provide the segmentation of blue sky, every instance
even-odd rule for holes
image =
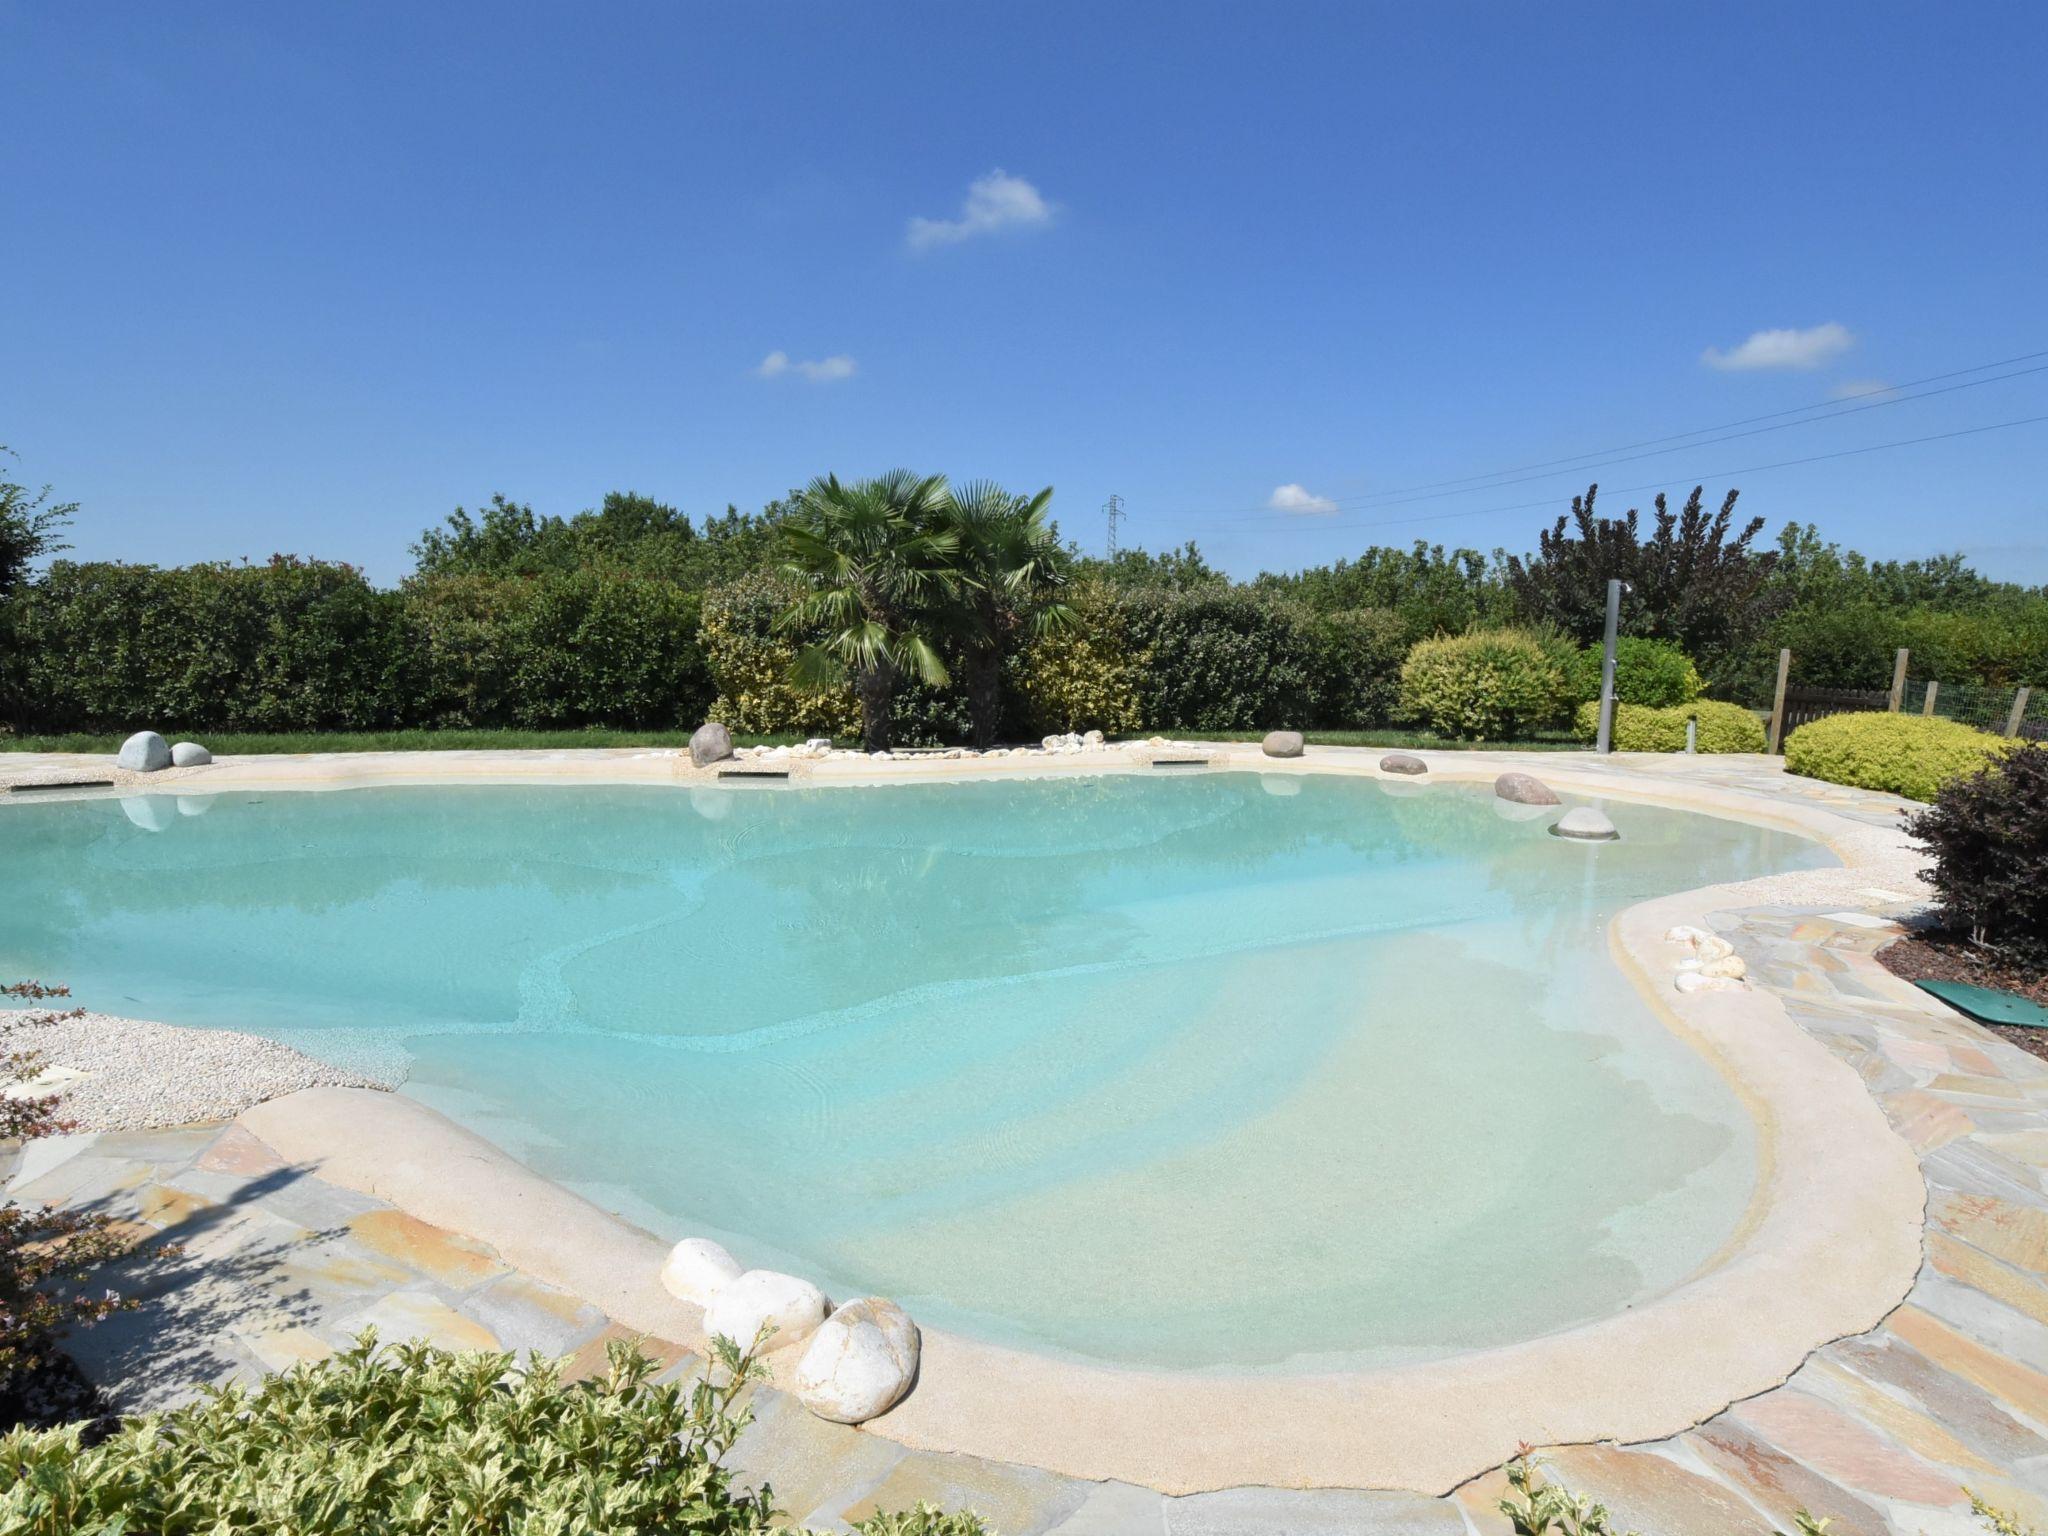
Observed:
[[[1864,393],[1855,414],[1611,464],[1499,479],[1419,501],[1406,488],[1587,454],[2047,350],[2046,9],[2036,5],[899,5],[57,5],[0,0],[0,352],[0,437],[21,455],[9,472],[83,502],[78,554],[169,562],[299,551],[402,576],[418,530],[497,491],[564,514],[631,487],[700,513],[756,505],[815,474],[908,466],[1055,490],[1064,527],[1099,546],[1105,498],[1125,498],[1125,540],[1159,548],[1192,537],[1235,574],[1293,567],[1412,537],[1518,549],[1592,477],[1616,511],[1660,485],[1742,484],[1745,508],[1890,556],[1962,547],[1994,574],[2048,582],[2048,422],[1773,470],[1752,467],[2048,414],[2048,371],[1913,400]]]

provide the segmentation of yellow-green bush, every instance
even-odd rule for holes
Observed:
[[[1763,752],[1766,747],[1765,730],[1752,711],[1721,701],[1699,700],[1663,709],[1617,703],[1612,736],[1613,749],[1624,752],[1684,752],[1687,720],[1697,720],[1696,750],[1701,753]],[[1586,742],[1597,739],[1598,705],[1594,702],[1581,705],[1574,720],[1577,733]]]
[[[1495,629],[1421,641],[1410,652],[1401,671],[1401,711],[1405,718],[1424,724],[1441,735],[1484,740],[1504,738],[1557,724],[1567,714],[1571,690],[1556,646],[1527,631]]]
[[[1112,734],[1136,732],[1146,726],[1141,714],[1140,682],[1151,655],[1135,647],[1115,592],[1097,582],[1075,586],[1067,600],[1080,622],[1076,625],[1035,639],[1014,661],[1011,678],[1018,710],[1030,735],[1096,729]]]
[[[1797,728],[1785,741],[1785,761],[1791,772],[1846,785],[1890,792],[1929,802],[1947,782],[1979,771],[2011,749],[2014,743],[2004,738],[1938,717],[1872,712],[1833,715]]]
[[[763,572],[708,590],[702,603],[699,640],[716,694],[708,715],[739,734],[857,735],[860,722],[859,706],[850,686],[824,691],[800,688],[789,679],[798,646],[794,637],[774,628],[777,617],[789,606],[793,595],[787,584]]]

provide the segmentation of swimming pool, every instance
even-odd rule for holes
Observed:
[[[1484,789],[1319,776],[1212,773],[779,790],[700,787],[392,788],[7,806],[1,857],[10,889],[32,895],[0,916],[0,971],[65,982],[96,1010],[263,1032],[325,1057],[402,1062],[411,1092],[603,1203],[666,1234],[713,1234],[748,1262],[793,1269],[838,1294],[889,1293],[925,1322],[1033,1350],[1141,1366],[1238,1372],[1422,1360],[1531,1337],[1627,1308],[1684,1280],[1729,1238],[1756,1184],[1755,1128],[1730,1088],[1653,1014],[1607,957],[1605,923],[1622,906],[1674,890],[1833,860],[1818,845],[1744,823],[1611,803],[1621,843],[1578,846],[1501,817]]]

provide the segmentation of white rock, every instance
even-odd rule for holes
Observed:
[[[179,767],[200,766],[212,763],[212,757],[210,751],[200,744],[188,741],[182,741],[172,745],[170,749],[172,766]]]
[[[708,1239],[687,1238],[674,1245],[660,1273],[661,1283],[673,1296],[707,1307],[717,1291],[743,1273],[743,1268],[722,1245]]]
[[[1734,946],[1728,940],[1712,933],[1707,933],[1694,944],[1695,951],[1702,961],[1707,962],[1721,960],[1734,954]]]
[[[1680,972],[1675,978],[1674,985],[1679,992],[1688,994],[1704,992],[1734,991],[1740,989],[1742,982],[1729,977],[1705,975],[1698,970]]]
[[[766,1270],[750,1270],[722,1285],[705,1310],[704,1327],[707,1335],[722,1335],[735,1341],[743,1349],[751,1348],[764,1325],[774,1329],[766,1346],[777,1347],[808,1337],[826,1317],[827,1299],[815,1285],[793,1276]]]
[[[1085,744],[1092,747],[1100,747],[1104,745],[1105,741],[1104,733],[1098,729],[1091,729],[1085,733],[1083,739]]]
[[[1665,941],[1691,946],[1701,939],[1711,937],[1710,931],[1687,925],[1679,925],[1668,929],[1664,935]]]
[[[117,767],[138,772],[155,772],[171,765],[171,749],[160,734],[146,730],[135,733],[125,740],[117,755]]]
[[[916,1326],[901,1308],[883,1298],[863,1298],[840,1306],[818,1330],[801,1357],[791,1384],[799,1399],[816,1415],[840,1423],[861,1423],[886,1411],[902,1398],[916,1376],[921,1341]]]
[[[1739,980],[1746,976],[1746,965],[1740,956],[1732,954],[1701,963],[1698,967],[1698,974],[1703,977]]]
[[[1607,816],[1592,807],[1578,806],[1569,809],[1549,830],[1558,837],[1577,840],[1596,841],[1616,840],[1620,835]]]

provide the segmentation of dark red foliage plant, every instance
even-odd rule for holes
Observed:
[[[2017,749],[1983,772],[1958,778],[1941,789],[1931,807],[1909,819],[1907,829],[1928,846],[1934,861],[1930,876],[1949,924],[2021,964],[2048,967],[2048,746],[2033,745]]]

